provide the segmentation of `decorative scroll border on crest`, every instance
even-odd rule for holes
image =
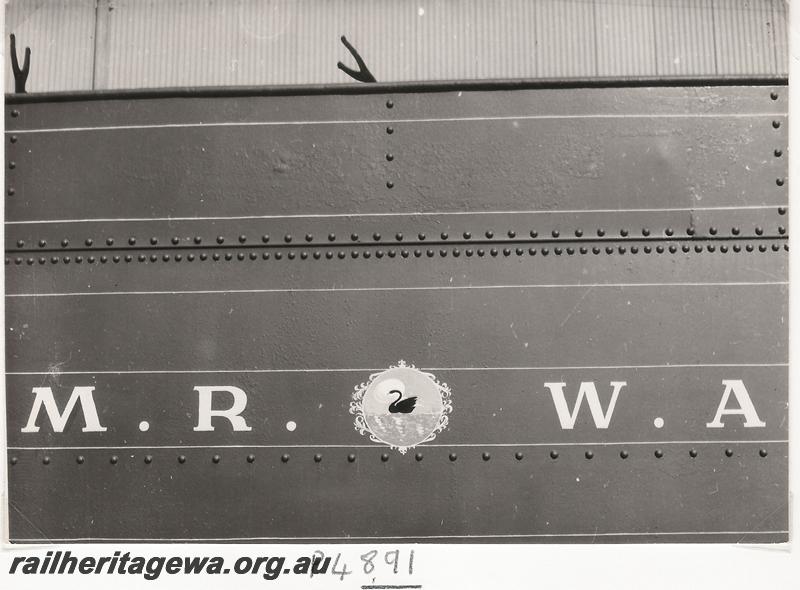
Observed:
[[[349,411],[355,415],[354,427],[362,436],[368,433],[371,441],[387,445],[392,449],[398,450],[401,454],[405,454],[410,448],[415,448],[416,444],[408,447],[394,445],[381,439],[371,431],[366,422],[366,417],[363,411],[363,398],[367,390],[374,380],[388,371],[397,368],[407,368],[417,370],[433,382],[440,394],[443,408],[437,424],[429,435],[420,444],[431,441],[448,426],[449,420],[448,414],[452,411],[452,393],[447,383],[440,383],[433,374],[422,371],[411,364],[407,364],[404,360],[400,360],[397,365],[393,365],[382,371],[370,375],[367,381],[355,386]]]

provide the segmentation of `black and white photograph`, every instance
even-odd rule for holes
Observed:
[[[5,0],[2,55],[5,66],[3,155],[4,313],[2,577],[6,588],[183,587],[221,585],[392,590],[455,588],[789,588],[796,579],[794,426],[800,418],[791,397],[790,331],[790,77],[800,50],[788,0]]]

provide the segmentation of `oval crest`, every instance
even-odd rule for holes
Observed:
[[[368,434],[372,441],[385,444],[403,454],[410,448],[432,440],[448,426],[448,415],[452,410],[451,392],[446,383],[439,383],[433,374],[421,371],[401,360],[398,364],[378,373],[372,374],[366,382],[355,387],[349,412],[355,415],[355,429],[362,435]]]

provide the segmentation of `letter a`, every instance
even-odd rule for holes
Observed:
[[[250,431],[251,429],[239,414],[245,409],[247,402],[247,395],[242,389],[231,386],[198,386],[193,389],[199,393],[199,410],[198,425],[192,430],[197,431],[215,431],[210,421],[213,416],[229,419],[234,431]],[[233,397],[233,404],[228,410],[212,410],[212,396],[214,392],[229,392]]]
[[[765,423],[759,419],[754,406],[742,380],[723,380],[722,383],[725,387],[716,415],[713,421],[706,424],[707,428],[723,428],[724,425],[721,420],[722,415],[740,415],[744,416],[744,427],[765,427]],[[726,406],[732,393],[740,406],[738,409],[728,409]]]
[[[597,428],[604,429],[608,428],[621,387],[627,386],[627,382],[611,382],[612,394],[607,411],[604,414],[594,382],[581,382],[576,402],[572,413],[568,408],[564,393],[565,383],[547,383],[543,385],[549,389],[553,399],[562,429],[573,429],[583,400],[586,399]]]
[[[92,393],[95,387],[75,387],[69,399],[63,412],[59,413],[52,389],[48,387],[36,387],[31,390],[36,395],[27,425],[20,430],[24,433],[34,433],[39,431],[36,421],[43,406],[55,432],[62,433],[68,420],[78,401],[80,400],[83,412],[85,425],[82,429],[83,432],[103,432],[108,429],[100,424]]]

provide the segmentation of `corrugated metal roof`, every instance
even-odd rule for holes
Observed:
[[[189,86],[309,84],[352,81],[335,67],[338,60],[355,65],[338,38],[344,33],[356,46],[379,81],[608,76],[647,76],[786,75],[788,64],[785,0],[402,0],[11,0],[7,12],[7,31],[17,33],[19,45],[33,47],[30,90],[47,90]],[[6,63],[6,84],[13,79]]]

